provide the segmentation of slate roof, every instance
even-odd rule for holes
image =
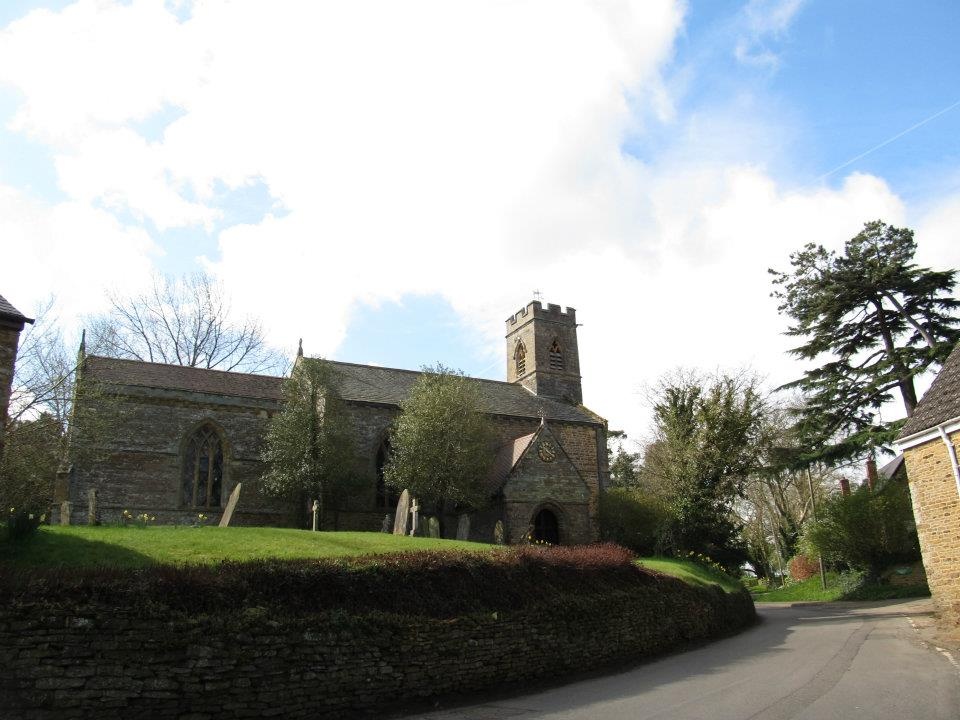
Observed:
[[[487,489],[491,495],[496,493],[503,485],[507,478],[537,434],[534,432],[507,442],[498,449],[487,480]]]
[[[84,371],[91,377],[110,384],[160,389],[167,389],[245,398],[281,400],[283,378],[112,358],[91,355],[86,358]],[[601,424],[597,416],[584,408],[536,396],[521,386],[493,380],[477,379],[480,388],[481,410],[493,414],[534,418],[544,417],[548,420]],[[396,406],[407,397],[421,372],[331,361],[339,382],[341,398],[348,401],[376,403]]]
[[[86,357],[84,371],[88,376],[104,383],[158,389],[168,389],[236,397],[275,400],[282,400],[281,384],[284,378],[224,371],[123,359],[109,358],[91,355]]]
[[[898,440],[917,434],[960,416],[960,345],[958,345],[947,359],[934,381],[917,406],[913,415],[904,425],[899,436]]]
[[[492,414],[536,418],[544,417],[548,420],[552,420],[596,424],[602,424],[602,420],[585,408],[535,395],[520,385],[485,379],[475,379],[480,388],[481,410]],[[397,405],[408,396],[411,388],[422,373],[415,371],[331,361],[330,362],[339,377],[341,396],[347,400]]]
[[[7,319],[16,321],[32,323],[34,319],[28,318],[21,313],[0,294],[0,317]]]

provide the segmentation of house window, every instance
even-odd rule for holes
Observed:
[[[525,374],[525,362],[526,350],[522,341],[518,341],[514,356],[515,360],[516,374],[519,377]]]
[[[553,370],[563,370],[564,368],[563,357],[561,348],[558,339],[555,338],[552,343],[549,350],[549,367]]]
[[[203,425],[194,432],[187,443],[182,470],[182,505],[186,507],[212,509],[220,507],[223,476],[224,455],[222,442],[215,429],[210,425]]]
[[[378,450],[376,461],[376,474],[377,478],[376,493],[376,507],[381,508],[395,508],[398,502],[398,496],[395,490],[387,486],[384,479],[384,469],[389,460],[391,451],[389,440],[385,439]]]

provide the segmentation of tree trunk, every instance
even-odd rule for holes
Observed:
[[[885,319],[886,312],[882,305],[880,298],[874,300],[874,304],[877,310],[879,326],[885,349],[898,375],[898,383],[907,416],[911,418],[918,403],[912,374],[902,363],[897,354],[893,339]]]

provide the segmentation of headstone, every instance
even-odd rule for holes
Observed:
[[[406,535],[409,520],[410,506],[410,495],[408,490],[403,490],[398,501],[395,516],[393,531],[393,535]]]
[[[456,539],[464,541],[469,539],[471,520],[469,514],[464,513],[459,516]]]
[[[434,538],[440,538],[440,526],[439,519],[431,515],[428,519],[428,529],[429,537]]]
[[[97,490],[92,488],[88,490],[88,515],[87,519],[88,525],[94,525],[98,524],[97,515]]]
[[[393,521],[389,513],[385,515],[382,523],[381,532],[384,533],[392,533]]]
[[[315,499],[312,505],[312,531],[316,532],[318,529],[318,521],[319,505],[319,501]]]
[[[237,505],[242,483],[237,483],[230,495],[226,508],[219,522],[219,527],[228,527],[232,518],[234,512]]]
[[[70,525],[71,515],[71,511],[72,503],[69,501],[62,501],[60,508],[60,525]]]
[[[499,545],[503,545],[505,540],[505,533],[503,521],[499,520],[495,523],[493,534],[494,543]]]
[[[411,519],[409,535],[414,536],[422,534],[419,516],[420,508],[416,498],[413,498],[410,509]]]

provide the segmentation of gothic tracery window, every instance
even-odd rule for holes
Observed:
[[[522,341],[518,341],[514,355],[517,378],[525,374],[525,362],[526,350]]]
[[[562,350],[559,343],[558,339],[555,338],[552,343],[549,350],[549,367],[553,370],[563,370],[564,366]]]
[[[183,506],[197,508],[212,509],[221,507],[221,497],[224,461],[223,444],[215,429],[208,423],[198,428],[188,440],[184,456],[182,470],[182,491],[181,501]]]

